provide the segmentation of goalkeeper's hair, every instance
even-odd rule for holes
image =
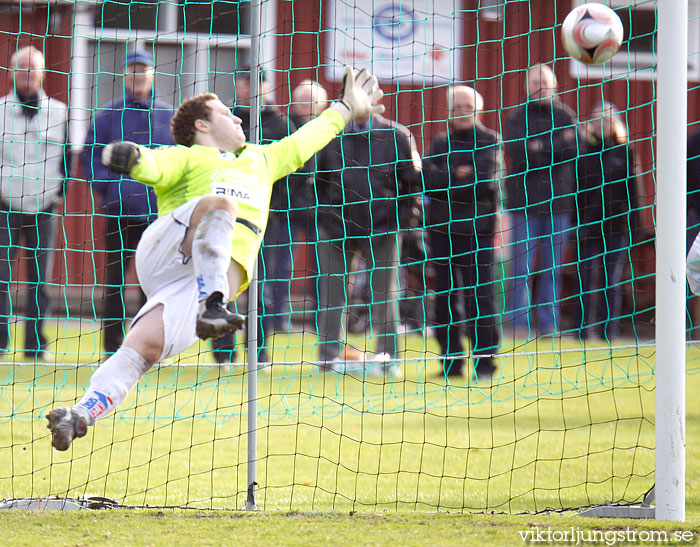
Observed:
[[[193,145],[196,132],[195,122],[198,119],[210,121],[211,108],[207,105],[207,101],[214,100],[218,100],[218,96],[213,93],[203,93],[186,100],[181,104],[171,121],[171,132],[175,143],[189,147]]]

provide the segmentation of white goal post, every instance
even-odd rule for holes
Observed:
[[[658,11],[657,146],[656,324],[656,443],[655,465],[656,485],[656,520],[685,521],[685,297],[686,293],[685,268],[687,125],[687,44],[688,2],[658,1],[657,6]]]

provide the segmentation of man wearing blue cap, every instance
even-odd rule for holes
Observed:
[[[85,148],[82,154],[82,166],[84,179],[91,181],[96,200],[106,216],[105,248],[107,252],[103,316],[103,341],[105,353],[113,354],[123,342],[125,313],[124,284],[125,275],[137,244],[148,225],[157,218],[156,198],[153,189],[125,175],[116,174],[102,164],[102,149],[111,142],[125,140],[149,147],[173,144],[170,129],[170,121],[174,113],[172,106],[154,97],[153,89],[154,69],[153,57],[149,52],[136,50],[128,54],[125,65],[124,86],[125,96],[99,108],[86,138]],[[141,305],[144,300],[141,292]]]

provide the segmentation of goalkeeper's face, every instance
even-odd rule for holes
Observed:
[[[241,126],[241,119],[233,115],[228,107],[223,104],[220,100],[210,100],[206,103],[210,110],[209,120],[197,120],[203,122],[199,128],[200,131],[207,133],[217,147],[222,150],[238,152],[245,144],[246,138]]]

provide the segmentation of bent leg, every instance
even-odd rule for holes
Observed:
[[[140,318],[132,327],[119,350],[102,364],[91,378],[90,387],[76,406],[87,411],[91,418],[90,425],[105,416],[120,404],[142,376],[159,360],[163,352],[164,340],[163,305],[159,305]]]
[[[52,433],[52,445],[57,449],[63,451],[68,449],[74,439],[85,435],[88,427],[107,415],[121,404],[139,380],[162,355],[164,343],[163,305],[159,305],[142,316],[133,326],[127,335],[121,348],[104,362],[92,376],[89,388],[74,407],[53,409],[47,416],[49,422],[48,427]]]
[[[183,252],[192,256],[196,279],[199,289],[199,300],[203,301],[214,292],[221,292],[224,301],[228,299],[229,291],[227,273],[230,263],[234,224],[237,213],[237,206],[236,202],[224,196],[205,196],[199,201],[192,214],[189,227],[183,242]]]
[[[237,213],[237,202],[225,196],[208,195],[199,200],[192,213],[189,226],[182,244],[182,252],[191,257],[198,294],[199,312],[196,323],[196,334],[200,339],[217,338],[240,329],[244,323],[243,317],[230,311],[225,304],[230,298],[230,289],[227,273],[231,263],[231,250],[233,239],[234,225]]]

